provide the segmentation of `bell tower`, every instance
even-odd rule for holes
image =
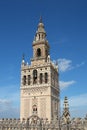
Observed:
[[[21,78],[20,97],[20,117],[21,119],[24,118],[26,119],[33,115],[35,115],[39,117],[39,118],[48,119],[48,121],[50,121],[54,119],[59,117],[59,107],[60,109],[59,102],[60,102],[59,95],[60,91],[59,90],[58,69],[58,65],[53,63],[50,58],[49,47],[50,49],[49,44],[46,38],[46,34],[42,20],[42,18],[40,18],[40,19],[35,36],[32,44],[33,50],[33,55],[31,59],[31,63],[30,65],[26,64],[24,57],[23,55],[23,57],[21,67]]]
[[[47,61],[47,58],[49,54],[49,45],[47,40],[46,39],[46,33],[44,27],[44,25],[42,21],[42,18],[40,18],[40,22],[39,22],[37,30],[33,41],[33,57],[31,61],[32,61],[32,65],[34,65],[38,63],[39,63],[39,64],[43,62],[43,63]]]

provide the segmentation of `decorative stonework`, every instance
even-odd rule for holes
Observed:
[[[41,98],[40,101],[40,110],[41,116],[44,120],[46,117],[46,98]]]
[[[26,95],[37,94],[41,94],[45,92],[47,92],[48,87],[39,87],[35,88],[29,88],[25,89],[27,88],[23,89],[23,94],[22,92],[23,96]]]

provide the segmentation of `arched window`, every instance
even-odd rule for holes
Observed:
[[[41,49],[39,47],[37,50],[37,56],[40,57],[41,55]]]
[[[29,74],[28,77],[28,84],[29,86],[31,81],[29,80],[31,80],[31,76]]]
[[[34,84],[37,83],[37,70],[33,70],[33,82]]]
[[[37,113],[37,106],[35,105],[33,105],[33,109],[32,107],[33,111],[33,113]]]
[[[45,83],[49,82],[48,81],[48,73],[46,71],[45,76]]]
[[[40,39],[40,33],[39,35],[39,41]]]
[[[40,73],[40,84],[42,84],[43,80],[43,75],[44,74]]]
[[[26,85],[26,76],[24,74],[23,79],[23,85]]]

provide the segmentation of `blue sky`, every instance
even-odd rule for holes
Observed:
[[[87,0],[43,0],[1,0],[0,3],[0,118],[5,117],[19,117],[20,105],[20,69],[22,57],[23,52],[25,55],[25,60],[30,63],[30,59],[32,56],[32,42],[36,31],[40,16],[42,15],[43,21],[47,35],[48,40],[50,45],[50,52],[51,58],[54,62],[58,59],[59,69],[59,75],[61,94],[60,93],[61,101],[61,108],[63,105],[63,100],[66,95],[69,100],[70,111],[72,117],[76,116],[77,117],[84,117],[87,112]]]

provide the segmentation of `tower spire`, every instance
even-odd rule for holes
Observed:
[[[40,41],[42,41],[46,39],[46,33],[44,27],[44,25],[42,21],[42,16],[40,16],[39,24],[38,25],[35,37],[34,38],[34,43]]]
[[[37,63],[36,59],[39,59],[37,60],[41,61],[41,64],[43,59],[43,62],[49,62],[50,60],[50,55],[48,58],[49,52],[49,47],[50,49],[49,44],[46,38],[46,34],[43,22],[42,23],[42,18],[40,15],[39,23],[38,24],[36,33],[34,37],[33,44],[33,61],[32,59],[33,62],[31,63],[36,64]]]
[[[65,95],[64,101],[64,105],[62,118],[63,118],[65,122],[69,122],[70,120],[70,115],[69,108],[68,99]]]

